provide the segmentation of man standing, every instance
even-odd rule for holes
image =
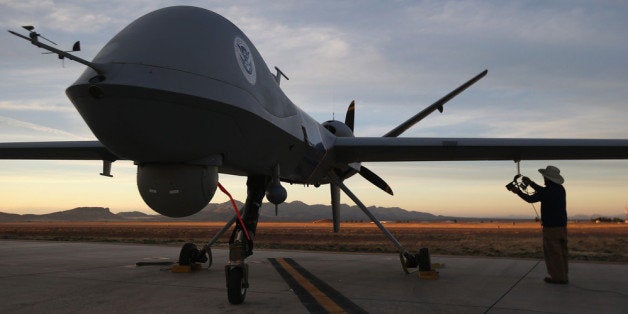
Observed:
[[[566,192],[562,185],[564,181],[559,169],[553,166],[547,166],[546,169],[539,169],[539,172],[543,175],[545,183],[545,187],[539,185],[526,177],[521,178],[524,183],[534,188],[534,193],[528,194],[517,188],[509,189],[514,193],[518,195],[528,203],[541,202],[541,219],[543,234],[543,247],[544,255],[547,271],[550,277],[545,277],[545,282],[555,284],[568,284],[568,262],[567,233]]]

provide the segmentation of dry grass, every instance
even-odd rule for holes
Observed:
[[[422,247],[428,247],[433,254],[507,257],[542,258],[541,227],[536,222],[445,223],[390,223],[385,225],[409,250],[417,250]],[[74,241],[125,242],[157,244],[168,244],[188,242],[205,243],[225,224],[216,222],[205,223],[185,222],[28,222],[26,223],[0,223],[0,238],[9,239],[30,239]],[[340,234],[334,234],[330,223],[262,223],[258,227],[258,233],[256,237],[256,247],[289,249],[364,252],[396,252],[394,247],[375,225],[367,223],[342,223]],[[606,261],[628,263],[628,224],[598,224],[581,222],[569,224],[569,241],[570,259],[576,260]],[[229,231],[219,241],[223,244],[228,242]]]

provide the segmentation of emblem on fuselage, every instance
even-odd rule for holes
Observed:
[[[253,57],[248,45],[243,39],[239,37],[235,37],[234,42],[235,55],[241,70],[248,82],[254,85],[256,82],[256,71],[254,62]]]

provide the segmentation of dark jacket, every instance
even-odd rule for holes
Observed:
[[[516,192],[519,196],[528,203],[541,202],[541,222],[544,227],[565,227],[567,224],[566,199],[566,193],[564,187],[549,180],[545,180],[546,186],[544,187],[532,182],[529,185],[536,191],[532,194],[528,195],[518,189]]]

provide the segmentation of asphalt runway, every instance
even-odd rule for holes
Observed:
[[[140,261],[176,261],[180,248],[173,246],[0,240],[0,313],[78,312],[101,313],[123,312],[166,313],[180,312],[245,313],[301,313],[333,311],[338,308],[350,312],[391,313],[431,312],[482,313],[542,312],[557,313],[628,313],[628,265],[572,262],[570,266],[570,285],[552,285],[544,283],[545,264],[538,260],[432,256],[432,263],[444,263],[438,280],[420,280],[416,274],[407,275],[402,271],[397,254],[361,254],[258,250],[249,258],[250,284],[244,305],[233,306],[227,302],[224,267],[227,253],[225,248],[213,249],[214,266],[191,273],[172,273],[167,266],[135,266]]]

